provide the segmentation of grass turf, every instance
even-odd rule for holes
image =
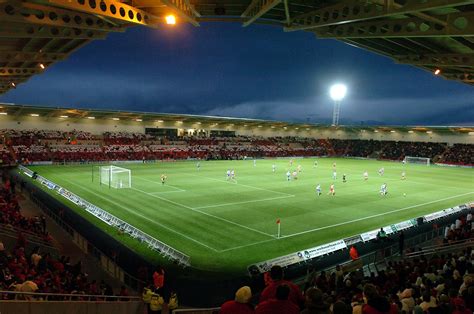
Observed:
[[[98,184],[97,169],[93,183],[91,165],[69,166],[35,166],[29,167],[54,182],[68,189],[87,200],[190,256],[193,267],[212,272],[240,273],[251,264],[367,231],[473,200],[474,190],[474,170],[465,168],[450,168],[368,160],[333,158],[319,158],[317,168],[313,163],[315,159],[295,159],[291,168],[288,159],[258,160],[255,167],[252,161],[201,161],[200,171],[196,166],[196,162],[161,162],[154,164],[134,164],[118,165],[132,170],[132,189],[116,189]],[[122,235],[121,240],[127,245],[134,248],[150,260],[156,262],[158,254],[138,245],[138,241]],[[299,164],[303,167],[297,180],[286,181],[286,170],[295,168]],[[102,228],[105,224],[77,207],[73,208]],[[226,169],[236,169],[236,182],[226,181]],[[385,182],[388,186],[388,195],[382,197],[379,193],[380,185]],[[281,238],[277,239],[276,218],[281,218]],[[336,196],[327,195],[329,185],[335,182]],[[332,165],[337,162],[337,180],[332,180]],[[320,182],[323,192],[321,196],[316,196],[315,187]],[[160,181],[160,174],[166,174],[168,178],[164,186]],[[367,169],[370,178],[364,182],[362,175]],[[377,172],[382,167],[386,168],[383,178]],[[347,174],[347,183],[342,183],[342,173]],[[407,180],[401,180],[401,174],[405,169]],[[272,173],[272,164],[276,164],[276,172]],[[115,233],[109,227],[108,232]]]

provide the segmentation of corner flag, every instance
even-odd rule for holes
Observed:
[[[278,228],[277,238],[280,238],[280,232],[281,222],[279,217],[276,221]]]

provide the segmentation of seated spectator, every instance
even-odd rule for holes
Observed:
[[[253,306],[249,303],[252,296],[251,290],[249,286],[244,286],[239,288],[235,294],[235,299],[226,302],[222,305],[219,314],[250,314],[255,313]]]
[[[281,285],[286,285],[290,288],[289,296],[289,300],[299,307],[304,303],[304,297],[300,290],[298,286],[289,281],[283,279],[283,271],[282,267],[276,265],[272,267],[270,272],[271,282],[262,292],[260,298],[260,303],[270,299],[275,298],[277,289]]]
[[[305,305],[305,309],[300,314],[331,314],[330,307],[330,303],[326,301],[324,297],[323,292],[319,289],[315,287],[310,287],[305,293],[305,299],[306,297]]]
[[[284,284],[280,284],[276,289],[275,294],[275,298],[268,299],[262,302],[260,302],[256,309],[256,314],[296,314],[300,313],[299,307],[292,301],[289,298],[291,290],[290,286]]]

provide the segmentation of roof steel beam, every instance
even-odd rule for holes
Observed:
[[[105,39],[107,34],[106,32],[91,30],[86,30],[75,28],[69,28],[52,26],[42,25],[30,25],[19,23],[9,23],[4,27],[0,27],[0,37],[11,38],[50,38],[73,39]]]
[[[246,27],[253,23],[255,21],[276,6],[282,2],[282,0],[253,0],[247,8],[242,14],[241,17],[246,18],[248,18],[243,24],[244,27]]]
[[[460,81],[464,83],[468,83],[470,84],[474,83],[474,72],[469,72],[467,73],[442,73],[442,76],[450,80],[456,80]]]
[[[115,19],[123,22],[148,26],[153,26],[159,23],[159,18],[147,12],[121,2],[113,0],[79,0],[75,1],[67,0],[34,0],[39,3],[52,5],[67,9]]]
[[[372,3],[357,1],[352,1],[352,3],[342,2],[336,5],[306,13],[293,18],[290,27],[285,28],[286,31],[292,31],[309,29],[364,21],[397,15],[413,14],[424,11],[465,5],[474,4],[474,0],[455,0],[451,1],[443,0],[431,0],[427,1],[411,0],[406,0],[404,5],[396,3],[392,0],[383,0],[376,3]]]
[[[453,66],[468,67],[474,67],[474,53],[469,54],[420,54],[398,55],[393,56],[397,61],[397,63],[404,64],[431,66],[444,67],[448,66],[455,67]]]
[[[87,14],[75,12],[58,8],[50,7],[32,3],[9,2],[7,3],[0,4],[0,19],[3,20],[13,22],[34,24],[67,27],[72,27],[82,29],[90,29],[110,32],[111,31],[124,31],[124,28],[118,27],[110,23],[105,22],[103,19]]]
[[[189,0],[161,0],[161,2],[171,9],[179,16],[191,24],[195,26],[199,26],[200,25],[198,21],[197,22],[197,18],[201,17],[201,14],[197,11],[196,10],[193,5],[190,4]]]
[[[68,55],[64,53],[50,53],[34,52],[12,51],[0,51],[0,62],[42,62],[40,63],[49,62],[54,62],[64,60]]]
[[[467,13],[455,13],[446,15],[442,17],[446,22],[446,26],[416,18],[396,19],[355,23],[336,25],[318,29],[315,33],[322,38],[391,38],[402,37],[406,38],[411,37],[449,37],[474,36],[474,11]]]
[[[24,68],[4,67],[0,67],[0,76],[15,76],[13,77],[29,76],[41,73],[43,70],[39,68]]]

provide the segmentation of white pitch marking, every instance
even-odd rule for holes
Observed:
[[[420,204],[410,206],[403,208],[398,209],[373,215],[360,218],[349,221],[339,223],[309,230],[304,231],[284,236],[279,237],[282,238],[286,238],[295,236],[316,231],[322,230],[347,224],[377,217],[414,208],[435,203],[442,201],[451,199],[471,194],[474,194],[474,192],[469,192],[467,193],[461,194],[454,196],[448,197],[441,199]]]
[[[172,190],[172,191],[156,192],[151,192],[148,194],[156,195],[154,194],[158,195],[163,194],[173,193],[177,193],[186,192],[183,190]]]
[[[218,216],[213,215],[203,211],[190,207],[186,205],[175,202],[166,198],[155,195],[149,193],[136,188],[131,187],[133,189],[143,193],[162,200],[173,204],[202,214],[229,223],[255,232],[264,235],[269,236],[273,238],[274,236],[270,234],[252,228],[226,219]]]
[[[78,185],[71,181],[67,179],[63,178],[63,179],[73,185],[90,192],[98,197],[103,199],[121,208],[134,215],[136,215],[144,219],[149,221],[153,224],[158,225],[170,231],[190,240],[201,245],[210,249],[213,251],[218,252],[218,250],[195,239],[166,226],[147,217],[142,215],[137,212],[125,207],[118,203],[108,198],[106,198],[99,194],[89,189],[82,186]]]
[[[278,239],[274,238],[271,238],[273,239],[269,239],[256,242],[248,244],[238,246],[229,248],[227,249],[221,250],[217,253],[221,253],[229,251],[234,250],[251,246],[268,242],[273,241]]]
[[[252,186],[243,184],[239,184],[237,185],[255,189],[269,192],[273,193],[280,194],[288,196],[293,196],[295,195],[287,193],[276,191],[270,190],[263,188]],[[238,183],[230,181],[218,179],[210,177],[201,176],[197,175],[192,175],[194,176],[202,178],[204,178],[217,181],[222,182],[233,184],[237,184]]]
[[[289,196],[285,196],[270,198],[261,199],[245,201],[229,203],[219,204],[204,206],[198,207],[194,207],[194,209],[201,209],[219,207],[231,205],[236,205],[243,204],[260,202],[288,198],[295,197],[295,195],[287,195]]]
[[[135,177],[135,179],[138,179],[150,182],[156,184],[163,186],[161,185],[164,185],[160,182],[157,182],[150,180],[138,177]],[[170,187],[182,192],[185,192],[185,190],[179,188],[168,184],[167,184],[164,186]]]

